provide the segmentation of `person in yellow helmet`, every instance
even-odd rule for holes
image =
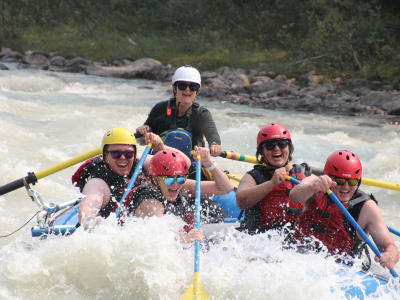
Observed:
[[[73,183],[78,186],[81,192],[86,196],[81,202],[78,216],[80,224],[86,228],[90,227],[90,221],[98,216],[106,218],[117,209],[118,204],[124,193],[126,187],[136,167],[139,158],[137,154],[136,140],[133,133],[129,130],[125,128],[114,128],[106,132],[102,140],[102,155],[86,161],[77,171],[72,178]],[[145,138],[147,143],[152,143],[152,147],[157,150],[169,149],[163,143],[160,137],[152,133],[148,133]],[[127,197],[123,205],[128,205],[131,198],[136,188],[144,178],[140,175],[136,181],[135,185],[131,192]],[[149,156],[143,164],[143,170],[146,171],[149,167],[149,163],[151,156]]]

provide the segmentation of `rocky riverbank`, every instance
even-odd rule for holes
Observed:
[[[246,70],[223,67],[213,71],[202,71],[202,85],[200,96],[212,101],[227,102],[261,108],[320,113],[332,113],[353,116],[380,116],[391,123],[398,124],[400,112],[400,92],[384,82],[359,79],[344,80],[340,78],[329,80],[320,75],[310,72],[298,78],[288,78],[284,75],[266,71]],[[19,68],[35,68],[57,72],[70,72],[109,77],[116,77],[130,79],[145,79],[169,82],[176,68],[170,65],[164,65],[155,59],[143,58],[135,61],[121,60],[110,62],[95,62],[79,57],[69,59],[55,53],[48,54],[38,51],[29,51],[22,53],[6,48],[2,48],[0,54],[0,69],[6,70],[7,66],[1,63],[16,63]]]

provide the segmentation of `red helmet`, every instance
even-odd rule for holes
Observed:
[[[276,123],[272,123],[270,124],[265,126],[261,129],[260,130],[257,137],[257,149],[259,149],[260,145],[265,142],[271,140],[280,139],[284,139],[289,140],[291,144],[292,142],[290,134],[290,133],[288,129],[282,125]]]
[[[343,178],[358,178],[358,179],[362,177],[362,166],[361,162],[357,156],[357,155],[347,150],[338,150],[329,156],[325,164],[324,170],[324,174],[331,175]]]
[[[150,164],[150,176],[167,175],[187,175],[189,171],[187,164],[187,160],[183,156],[182,154],[177,151],[173,150],[163,150],[156,153],[152,158]]]

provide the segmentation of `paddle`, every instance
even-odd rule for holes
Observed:
[[[181,299],[183,300],[202,299],[210,299],[207,293],[203,287],[200,281],[199,265],[200,261],[199,256],[200,246],[200,242],[196,240],[195,242],[194,261],[194,278],[190,286],[186,291]],[[196,182],[195,205],[195,228],[199,230],[200,228],[200,194],[201,172],[201,168],[200,155],[198,154],[196,162]]]
[[[116,215],[117,219],[119,219],[120,213],[120,207],[122,206],[123,202],[131,190],[140,172],[148,154],[149,154],[152,145],[150,142],[145,148],[132,176],[128,185],[119,203],[120,203],[116,210]]]
[[[400,231],[393,228],[389,226],[387,226],[388,230],[392,233],[398,236],[400,236]]]
[[[370,240],[364,231],[354,219],[348,211],[343,205],[334,193],[329,189],[327,193],[329,196],[335,203],[339,208],[346,218],[357,231],[361,236],[363,239],[370,247],[373,251],[379,258],[382,256],[381,253],[374,243]],[[300,181],[292,177],[286,175],[286,179],[294,183],[299,185]],[[391,273],[393,277],[398,277],[398,276],[397,272],[393,269],[391,269],[390,272]]]
[[[256,157],[254,156],[239,154],[232,151],[223,151],[219,156],[224,158],[241,161],[257,164],[259,163]],[[395,183],[386,182],[378,180],[363,177],[361,183],[365,185],[374,186],[382,188],[396,190],[396,191],[400,191],[400,185]],[[316,169],[312,168],[312,173],[318,175],[322,175],[323,171],[319,169]]]
[[[26,184],[34,184],[40,179],[62,170],[83,161],[95,156],[101,154],[101,148],[98,148],[80,155],[74,158],[68,160],[46,169],[38,172],[36,174],[33,172],[28,172],[27,176],[16,180],[0,187],[0,196],[17,189],[22,187]]]

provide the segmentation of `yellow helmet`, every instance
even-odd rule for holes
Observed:
[[[109,130],[105,133],[105,134],[102,141],[102,151],[104,154],[104,148],[106,145],[113,144],[123,144],[134,145],[135,151],[136,153],[136,140],[134,135],[129,129],[123,128],[114,128]]]

